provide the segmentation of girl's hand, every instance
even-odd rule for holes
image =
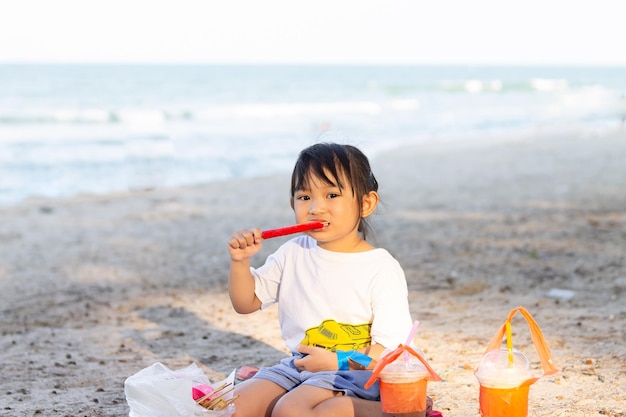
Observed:
[[[338,370],[337,358],[336,354],[323,348],[303,345],[297,345],[297,351],[305,355],[303,358],[298,358],[294,360],[294,365],[301,371],[305,370],[311,372]]]
[[[240,230],[231,236],[228,242],[228,248],[232,261],[241,261],[249,258],[261,250],[262,244],[261,229],[255,228],[254,229]]]

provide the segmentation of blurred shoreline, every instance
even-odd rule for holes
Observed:
[[[388,154],[400,154],[405,150],[421,150],[443,154],[448,153],[452,155],[470,149],[490,147],[500,148],[513,145],[517,142],[531,139],[535,141],[546,141],[548,148],[553,141],[559,141],[562,151],[566,153],[567,141],[574,137],[578,140],[591,140],[595,138],[618,137],[626,136],[626,124],[612,127],[598,128],[557,127],[545,128],[531,128],[505,134],[478,134],[471,135],[428,138],[415,138],[415,140],[377,146],[371,144],[361,145],[358,140],[354,141],[340,132],[323,132],[304,146],[320,141],[335,141],[339,143],[349,143],[361,147],[369,156],[371,161],[375,161],[379,158],[383,158]],[[72,195],[64,196],[51,196],[33,195],[25,196],[16,201],[6,201],[0,204],[0,208],[16,206],[23,204],[45,204],[46,202],[69,201],[73,199],[92,198],[139,193],[148,193],[162,190],[166,191],[181,188],[192,188],[201,187],[211,184],[219,184],[230,181],[243,181],[259,179],[268,176],[290,176],[292,162],[285,162],[281,167],[265,172],[250,173],[246,175],[203,181],[175,186],[159,185],[148,182],[126,189],[95,192],[78,192]],[[294,162],[298,153],[294,150]]]

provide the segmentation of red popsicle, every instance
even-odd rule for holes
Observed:
[[[319,229],[323,228],[328,223],[317,221],[313,222],[309,222],[280,228],[262,231],[262,238],[267,239],[286,235],[303,232],[305,231]]]

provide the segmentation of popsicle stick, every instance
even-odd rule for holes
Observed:
[[[203,402],[206,400],[210,400],[215,397],[218,396],[218,393],[226,388],[231,385],[233,384],[231,383],[225,383],[218,387],[218,388],[202,397],[197,399],[196,402],[199,403]]]
[[[319,222],[313,222],[305,223],[284,227],[262,231],[262,238],[267,239],[286,235],[298,233],[310,230],[314,230],[323,228],[327,223],[317,221]]]
[[[223,393],[216,397],[211,399],[206,405],[203,405],[204,408],[210,409],[216,405],[220,401],[221,401],[224,396],[234,390],[234,387],[233,387],[229,389],[223,392]]]

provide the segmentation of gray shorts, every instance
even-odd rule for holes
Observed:
[[[293,356],[284,359],[277,365],[260,369],[253,378],[258,378],[272,381],[286,390],[289,391],[302,384],[309,385],[334,391],[341,392],[345,395],[369,400],[380,401],[380,393],[378,381],[376,382],[368,389],[363,388],[373,371],[365,370],[335,371],[324,371],[318,372],[300,371],[294,365],[294,360],[301,356]]]

